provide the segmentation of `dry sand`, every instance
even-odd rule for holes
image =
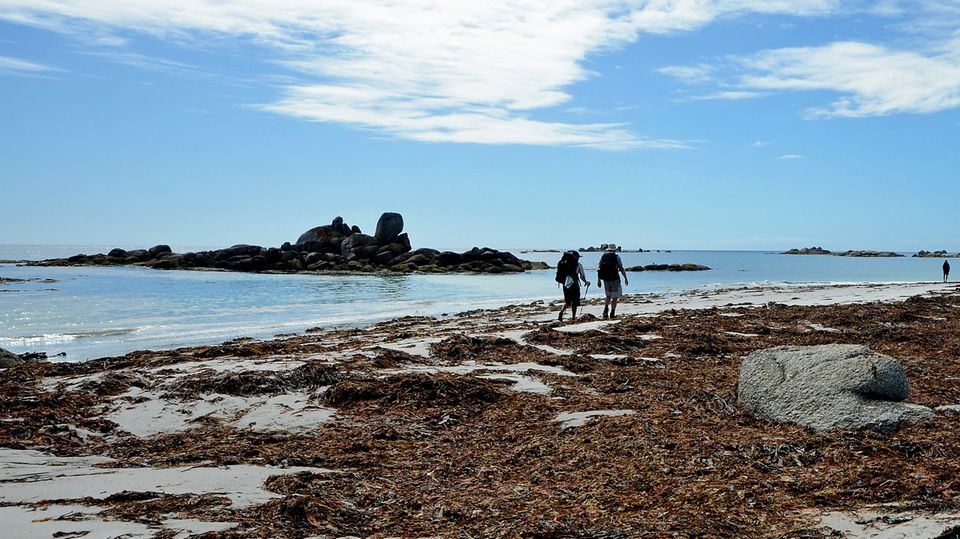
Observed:
[[[409,316],[363,329],[319,330],[269,341],[240,340],[216,346],[134,354],[79,364],[30,365],[0,373],[0,517],[16,537],[218,537],[450,536],[455,537],[632,537],[637,536],[814,537],[936,537],[960,525],[960,473],[955,446],[960,429],[960,298],[953,284],[910,284],[747,288],[625,297],[616,320],[597,320],[601,305],[589,301],[577,323],[556,323],[557,306],[540,302],[435,319]],[[936,420],[889,436],[854,431],[815,435],[797,427],[757,422],[735,407],[736,370],[744,353],[771,346],[831,342],[864,344],[903,360],[912,384],[911,401],[937,408]]]

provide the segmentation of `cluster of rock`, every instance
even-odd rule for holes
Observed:
[[[960,253],[951,254],[944,250],[929,252],[925,250],[920,250],[920,251],[912,255],[912,257],[929,258],[956,258],[960,257]]]
[[[827,255],[853,257],[902,257],[905,255],[891,251],[854,250],[849,250],[842,252],[834,252],[822,248],[818,246],[798,249],[794,248],[780,254],[801,255]]]
[[[601,252],[605,251],[610,246],[607,244],[602,244],[598,247],[592,246],[584,248],[582,247],[577,250],[580,252]],[[628,250],[624,251],[621,246],[618,246],[615,248],[616,252],[648,252],[650,251],[645,251],[641,248],[634,251]]]
[[[0,368],[8,368],[25,363],[34,362],[37,360],[36,354],[27,354],[21,355],[15,354],[0,347]]]
[[[508,252],[476,247],[462,253],[424,248],[413,250],[408,235],[403,232],[403,217],[397,213],[385,213],[379,218],[374,235],[364,234],[357,225],[349,226],[339,216],[328,225],[319,226],[304,232],[294,244],[287,242],[277,248],[242,244],[219,250],[181,253],[174,253],[168,245],[159,245],[151,248],[127,251],[117,248],[106,254],[82,255],[43,261],[39,265],[135,265],[159,269],[218,269],[246,272],[285,272],[318,271],[368,272],[383,271],[405,273],[412,272],[439,273],[452,272],[507,273],[546,268],[546,264],[525,261]]]
[[[816,245],[815,247],[793,248],[789,250],[780,254],[803,255],[827,255],[832,254],[832,252]]]
[[[711,268],[703,265],[690,263],[686,263],[682,264],[655,264],[641,265],[625,268],[628,272],[655,271],[667,271],[671,272],[688,271],[701,271],[710,270]]]
[[[753,352],[744,359],[739,372],[738,401],[752,415],[773,421],[793,423],[821,432],[837,429],[870,429],[883,432],[894,432],[903,424],[910,424],[932,418],[934,414],[930,408],[901,402],[910,395],[904,367],[893,358],[873,352],[865,346],[842,344],[816,346],[784,346]]]

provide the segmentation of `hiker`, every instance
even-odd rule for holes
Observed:
[[[558,320],[562,321],[567,307],[571,307],[572,311],[572,320],[576,320],[577,309],[580,304],[580,280],[587,286],[590,284],[586,276],[582,264],[579,262],[580,256],[579,252],[572,250],[564,253],[557,265],[556,281],[563,287],[563,294],[565,303],[558,316]]]
[[[609,244],[600,259],[598,267],[598,288],[602,286],[605,294],[605,303],[603,313],[603,319],[615,318],[618,299],[623,293],[619,274],[623,274],[624,285],[628,285],[629,283],[621,258],[617,253],[617,246],[614,244]]]
[[[949,261],[945,260],[942,267],[943,271],[943,282],[947,282],[949,276],[950,268]]]

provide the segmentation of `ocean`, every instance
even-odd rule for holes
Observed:
[[[0,282],[0,347],[16,353],[45,352],[57,360],[77,361],[147,349],[167,349],[191,345],[214,344],[240,337],[268,338],[278,334],[300,332],[313,327],[360,326],[405,315],[441,316],[481,308],[488,309],[510,304],[559,299],[561,295],[550,270],[504,275],[304,275],[251,274],[208,271],[162,271],[131,267],[75,267],[39,268],[0,262],[0,278],[29,280],[25,282]],[[626,293],[679,293],[690,290],[740,286],[824,283],[879,283],[941,280],[941,259],[897,258],[858,258],[806,255],[784,255],[767,251],[676,251],[620,254],[626,266],[660,263],[698,263],[714,269],[698,272],[632,272]],[[109,251],[109,246],[20,246],[0,245],[0,260],[32,260]],[[522,258],[556,264],[560,253],[512,251]],[[594,282],[600,253],[585,253],[581,262]],[[596,287],[591,285],[586,297],[599,297]],[[175,251],[198,250],[194,247],[174,247]]]

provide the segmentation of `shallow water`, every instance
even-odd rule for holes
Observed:
[[[551,270],[512,275],[280,275],[195,271],[160,271],[131,267],[93,268],[43,268],[0,264],[0,277],[24,279],[52,279],[56,282],[0,283],[0,346],[16,353],[35,351],[66,354],[65,360],[80,360],[149,348],[154,349],[216,343],[242,336],[263,338],[318,326],[362,325],[403,315],[436,315],[561,297]],[[899,282],[939,280],[941,259],[863,258],[781,255],[767,252],[677,251],[621,254],[626,266],[656,263],[700,263],[715,269],[702,272],[647,272],[631,274],[627,293],[670,292],[745,284]],[[77,254],[79,247],[33,248],[34,258]],[[24,259],[25,247],[0,246],[0,259]],[[594,280],[599,253],[586,253],[582,260],[590,278]],[[559,253],[516,253],[523,258],[556,263]],[[588,297],[598,297],[594,285],[586,292]]]

